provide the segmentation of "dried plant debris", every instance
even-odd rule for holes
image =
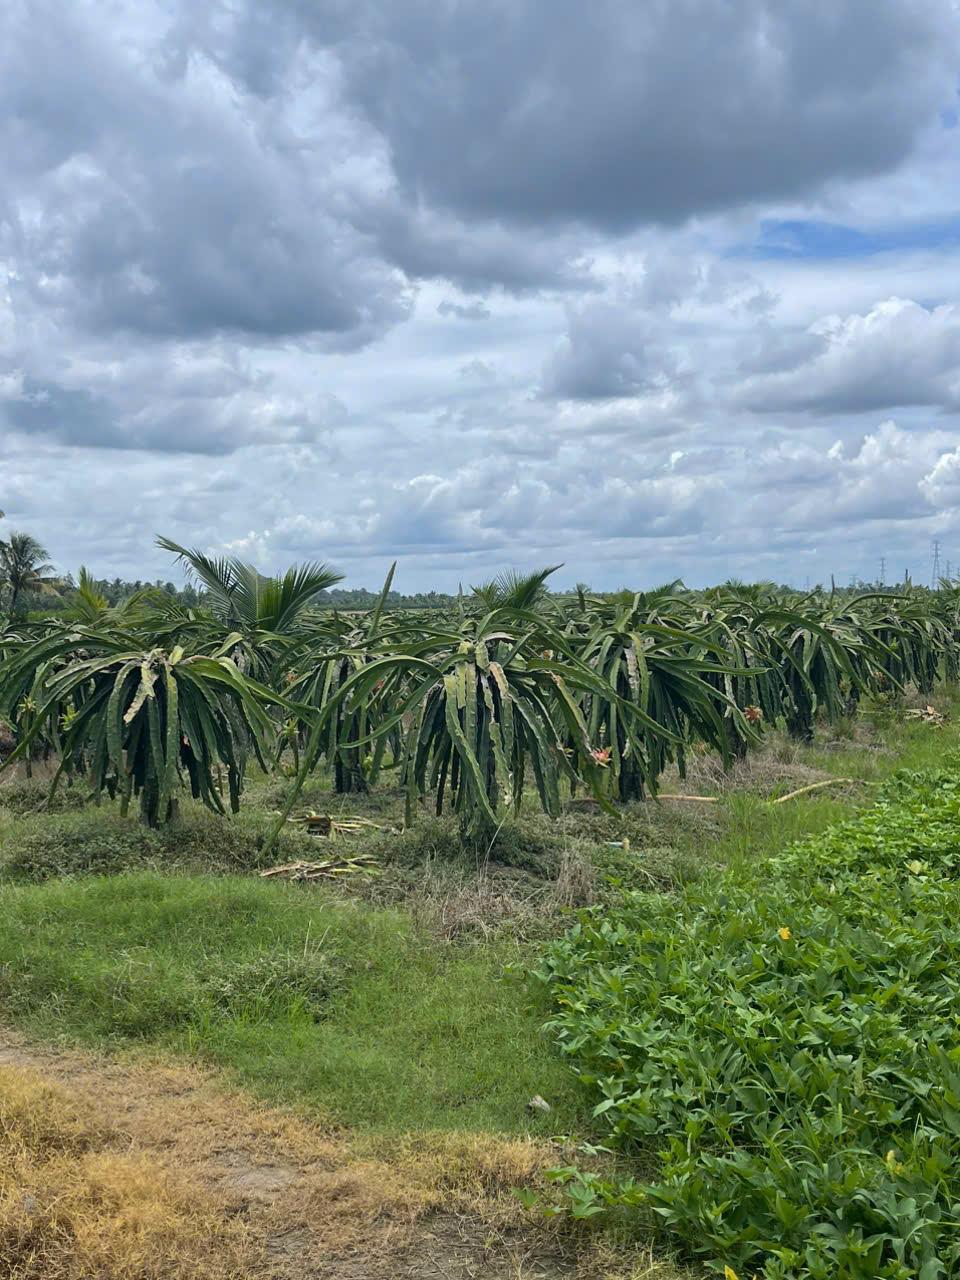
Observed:
[[[303,881],[323,879],[335,880],[347,876],[374,876],[380,874],[381,868],[376,859],[370,855],[358,854],[331,857],[317,861],[300,860],[285,864],[264,869],[259,874],[261,878],[279,877],[295,881]]]

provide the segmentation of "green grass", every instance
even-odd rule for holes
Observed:
[[[32,1034],[103,1046],[134,1045],[196,1057],[227,1069],[267,1098],[312,1106],[338,1122],[364,1129],[469,1129],[496,1132],[555,1132],[576,1123],[572,1082],[538,1029],[544,1012],[519,980],[503,980],[504,965],[524,958],[516,946],[442,943],[417,932],[403,914],[323,899],[314,890],[235,877],[195,877],[136,874],[1,888],[0,1004]],[[222,1004],[223,977],[242,967],[280,975],[261,998],[248,1004]],[[303,960],[316,961],[326,994],[319,1006],[303,998]],[[538,1092],[555,1105],[549,1118],[530,1118],[524,1104]]]

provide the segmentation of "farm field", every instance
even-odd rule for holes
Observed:
[[[0,9],[0,154],[0,1280],[960,1280],[960,0],[557,2],[546,0],[8,0]]]
[[[0,1131],[12,1157],[0,1185],[0,1257],[12,1276],[606,1276],[933,1277],[952,1274],[952,1037],[959,1003],[952,983],[957,624],[953,591],[801,596],[732,584],[712,592],[551,598],[540,575],[491,583],[442,616],[317,611],[310,568],[271,582],[187,554],[207,592],[196,609],[144,596],[112,607],[82,583],[70,617],[14,619],[0,637],[0,718],[7,723],[8,764],[0,779]],[[52,1195],[69,1159],[76,1168],[65,1200]]]

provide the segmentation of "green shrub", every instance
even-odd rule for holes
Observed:
[[[78,874],[102,874],[131,868],[158,865],[163,861],[165,850],[164,840],[158,833],[131,821],[122,820],[115,813],[92,811],[81,815],[57,815],[44,818],[41,825],[24,824],[8,838],[9,848],[4,858],[4,871],[10,875],[38,881],[58,876]]]
[[[779,1280],[934,1280],[960,1272],[960,774],[897,776],[871,809],[755,868],[701,883],[674,897],[627,893],[616,911],[588,911],[564,940],[551,947],[542,976],[552,989],[556,1011],[551,1026],[596,1103],[594,1116],[609,1140],[639,1157],[649,1175],[640,1181],[611,1182],[567,1172],[573,1210],[582,1217],[609,1205],[643,1207],[710,1265]]]
[[[0,807],[18,815],[40,812],[53,813],[73,812],[83,809],[90,801],[89,790],[82,785],[60,786],[51,799],[49,780],[28,779],[4,780],[0,787]]]
[[[244,816],[223,818],[198,809],[187,809],[180,821],[160,830],[149,829],[131,818],[123,819],[115,809],[90,807],[81,813],[26,818],[5,834],[0,854],[0,865],[8,877],[38,881],[65,875],[103,874],[147,868],[167,869],[252,870],[263,865],[261,850],[268,817]],[[293,832],[282,841],[277,857],[302,857],[306,838]]]

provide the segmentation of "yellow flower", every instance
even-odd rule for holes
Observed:
[[[919,860],[912,860],[906,864],[907,868],[912,874],[917,875],[921,874],[925,868],[925,864]]]
[[[739,1280],[737,1273],[732,1268],[725,1264],[724,1269],[724,1280]]]
[[[785,926],[778,929],[778,936],[783,941],[787,941],[792,938],[792,934],[790,928]]]

